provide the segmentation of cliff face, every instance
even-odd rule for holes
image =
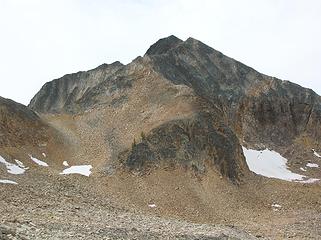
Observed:
[[[306,135],[310,137],[313,142],[317,145],[320,138],[321,128],[320,130],[321,106],[320,97],[311,90],[303,88],[295,84],[285,81],[281,81],[276,79],[271,81],[268,85],[264,86],[264,89],[256,89],[254,93],[250,93],[243,98],[239,106],[239,117],[241,124],[242,133],[244,137],[245,141],[255,143],[264,143],[267,145],[285,145],[290,144],[298,137],[302,135]]]
[[[168,122],[154,129],[145,136],[142,132],[140,143],[133,142],[131,150],[121,154],[121,160],[125,166],[132,170],[143,171],[147,168],[153,168],[156,166],[181,166],[187,169],[192,169],[197,173],[202,173],[206,172],[207,167],[215,167],[223,175],[234,181],[241,179],[242,175],[248,171],[242,151],[237,138],[231,129],[222,124],[217,126],[209,113],[201,113],[191,118],[173,121]]]
[[[259,148],[268,147],[278,150],[292,146],[303,139],[309,142],[304,148],[318,147],[321,134],[321,101],[319,96],[312,91],[292,83],[264,75],[237,61],[192,38],[183,41],[173,36],[159,40],[149,48],[144,56],[137,58],[127,65],[123,65],[117,62],[110,65],[106,64],[90,71],[67,75],[44,85],[31,101],[29,107],[39,113],[77,114],[81,115],[95,110],[96,116],[102,110],[107,112],[108,126],[103,125],[96,127],[103,131],[122,132],[116,136],[112,136],[112,142],[119,144],[108,147],[112,153],[109,161],[118,161],[130,170],[149,168],[166,165],[182,165],[205,173],[207,166],[216,168],[221,174],[235,181],[248,172],[241,149],[240,143]],[[131,146],[125,138],[133,139],[133,134],[120,130],[121,124],[125,126],[132,121],[146,131],[144,139],[140,142]],[[155,114],[163,108],[177,110],[168,112],[165,118],[140,118],[141,113]],[[184,104],[189,106],[189,114],[181,116],[178,111]],[[123,116],[115,120],[113,116]]]

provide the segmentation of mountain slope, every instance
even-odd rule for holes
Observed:
[[[184,84],[193,88],[196,93],[211,103],[220,104],[226,115],[225,116],[230,125],[240,137],[244,137],[247,142],[268,145],[271,143],[278,144],[289,144],[293,139],[301,134],[306,133],[317,143],[321,133],[320,127],[321,107],[320,97],[310,89],[306,89],[290,82],[284,81],[261,74],[239,62],[225,56],[221,53],[209,47],[197,40],[190,38],[184,42],[162,54],[145,54],[153,61],[153,68],[175,84]]]
[[[115,62],[111,64],[103,64],[92,70],[85,72],[80,72],[72,74],[68,74],[59,79],[54,80],[44,85],[36,96],[32,99],[30,104],[31,108],[40,112],[59,112],[63,109],[71,111],[73,110],[68,107],[73,103],[78,101],[88,91],[95,86],[106,79],[110,75],[111,75],[118,70],[124,66],[119,62]]]
[[[1,175],[0,179],[4,177],[12,178],[12,175],[24,175],[27,169],[28,172],[38,166],[55,166],[64,158],[68,151],[67,145],[68,144],[63,138],[59,131],[51,126],[37,114],[27,107],[11,100],[0,97],[0,171]]]
[[[50,138],[54,135],[54,130],[49,127],[37,114],[25,106],[21,104],[15,102],[11,100],[0,97],[0,133],[1,131],[0,140],[0,147],[12,147],[33,146],[37,146],[48,142]]]
[[[136,164],[129,160],[124,160],[124,154],[130,156],[135,155],[136,150],[131,147],[134,139],[138,140],[141,133],[134,129],[130,132],[121,130],[121,123],[135,122],[137,127],[148,136],[166,124],[181,118],[185,121],[194,121],[192,116],[208,113],[219,135],[221,125],[232,133],[227,137],[228,143],[236,135],[241,143],[256,148],[271,148],[286,155],[289,159],[294,158],[303,158],[304,154],[314,148],[320,148],[319,140],[321,133],[320,123],[321,109],[320,97],[311,90],[303,88],[295,84],[264,75],[237,61],[192,38],[183,41],[172,35],[158,41],[149,48],[144,56],[137,58],[127,65],[116,63],[85,72],[65,76],[60,79],[47,83],[42,89],[32,100],[28,106],[32,109],[43,114],[50,113],[59,113],[63,114],[74,113],[82,114],[93,111],[96,116],[105,112],[106,119],[119,114],[124,118],[108,119],[108,127],[102,124],[95,127],[100,130],[109,131],[114,128],[119,134],[106,137],[114,140],[113,144],[105,143],[103,139],[98,140],[112,153],[105,162],[113,162],[130,163],[136,165],[147,162],[151,162],[159,166],[159,162],[168,162],[166,157],[156,157],[157,161],[147,161],[140,159]],[[240,144],[233,141],[231,148],[234,152],[231,157],[219,156],[227,162],[216,165],[222,175],[229,175],[223,169],[236,168],[239,173],[230,175],[231,179],[236,179],[248,171],[243,156],[239,154]],[[204,142],[205,146],[196,145],[191,136],[188,143],[184,148],[180,143],[172,146],[173,151],[172,158],[177,160],[177,156],[185,153],[185,163],[190,158],[186,146],[197,148],[196,153],[201,154],[206,149],[207,153],[200,162],[208,161],[217,163],[210,150],[213,143]],[[184,116],[172,112],[163,119],[154,118],[147,124],[140,112],[152,112],[156,115],[164,103],[167,109],[178,109],[180,104],[187,105],[190,113]],[[177,98],[182,89],[189,92],[188,101],[183,103],[183,97]],[[168,146],[166,138],[158,139]],[[128,111],[129,105],[132,109],[126,114],[120,114],[124,111]],[[293,152],[297,147],[301,148],[300,152]],[[172,134],[171,130],[165,133]]]

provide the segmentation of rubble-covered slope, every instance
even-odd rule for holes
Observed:
[[[52,130],[37,114],[25,106],[21,104],[15,102],[11,100],[0,97],[0,147],[20,147],[26,145],[36,146],[43,143],[47,142],[51,136]]]
[[[24,175],[25,171],[32,169],[37,166],[51,166],[59,164],[68,152],[69,143],[64,138],[60,132],[49,124],[36,113],[27,107],[11,100],[0,97],[0,169],[1,177],[11,177],[14,175]]]

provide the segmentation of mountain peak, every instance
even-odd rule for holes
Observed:
[[[183,42],[182,40],[173,35],[170,35],[170,36],[158,40],[157,42],[150,46],[151,47],[147,50],[146,55],[156,55],[163,54],[167,52],[171,49],[175,47],[179,44]]]

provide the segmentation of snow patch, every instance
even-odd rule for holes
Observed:
[[[69,165],[67,161],[63,161],[63,166],[64,166],[68,167]]]
[[[0,156],[0,163],[2,163],[6,166],[7,170],[8,173],[17,175],[19,174],[23,174],[25,171],[25,169],[15,164],[7,162],[5,159]]]
[[[278,204],[273,203],[272,206],[272,207],[281,208],[282,206]]]
[[[321,154],[320,156],[313,148],[312,150],[315,156],[318,156],[316,157],[321,158]]]
[[[46,154],[44,153],[42,153],[43,157],[46,157]]]
[[[0,183],[7,184],[12,184],[17,185],[17,183],[13,181],[9,180],[1,180],[0,178]]]
[[[306,172],[307,170],[305,168],[301,167],[300,166],[300,170]]]
[[[26,170],[30,168],[29,167],[25,167],[23,163],[20,161],[15,159],[15,161],[19,167]]]
[[[309,179],[305,176],[291,172],[287,167],[286,162],[287,164],[287,159],[283,157],[278,153],[272,150],[267,149],[260,151],[249,149],[242,147],[248,165],[250,170],[255,173],[269,178],[274,178],[289,181],[293,181],[303,183],[312,183],[320,180],[318,179]],[[303,171],[305,170],[300,169]]]
[[[305,180],[296,181],[294,182],[307,183],[314,183],[320,181],[320,179],[312,178]]]
[[[156,204],[148,204],[148,207],[153,208],[157,207],[156,206]]]
[[[243,151],[248,165],[250,170],[265,177],[274,178],[290,181],[295,180],[302,180],[305,176],[293,173],[289,170],[287,168],[286,164],[287,160],[278,153],[274,151],[267,149],[260,151],[249,149],[243,147]]]
[[[272,206],[273,211],[278,211],[283,207],[281,205],[274,203],[270,206]]]
[[[312,163],[307,163],[306,166],[312,168],[317,168],[320,166],[318,164]]]
[[[67,174],[78,174],[83,175],[89,177],[89,176],[91,173],[92,165],[81,165],[77,166],[72,166],[66,169],[64,169],[62,173],[59,173],[64,175]]]
[[[31,156],[33,155],[29,155],[29,156],[33,162],[34,162],[40,166],[43,166],[48,167],[49,165],[45,162],[42,161],[34,157]]]

